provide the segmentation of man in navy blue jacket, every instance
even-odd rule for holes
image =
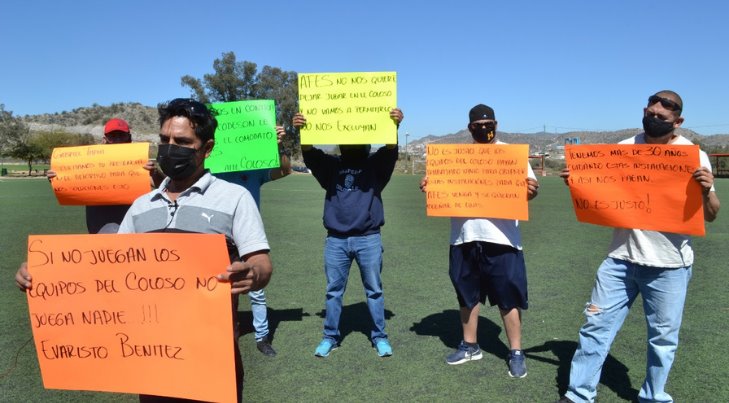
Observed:
[[[384,211],[381,193],[391,178],[398,156],[398,144],[390,144],[382,147],[370,156],[370,145],[340,145],[341,156],[329,155],[311,145],[301,145],[305,163],[321,186],[326,190],[323,221],[327,234],[324,251],[325,273],[327,280],[324,328],[322,340],[315,350],[315,357],[326,357],[340,342],[339,322],[342,308],[342,301],[352,261],[357,261],[366,295],[368,308],[374,324],[371,334],[371,341],[380,357],[392,356],[392,349],[385,331],[384,298],[381,281],[382,259],[382,246],[380,228],[384,223]],[[389,114],[398,127],[403,118],[402,110],[395,108]],[[299,113],[294,116],[293,123],[298,129],[306,124],[304,116]]]

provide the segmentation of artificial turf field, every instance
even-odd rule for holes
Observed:
[[[424,195],[418,191],[419,176],[395,175],[383,195],[387,220],[382,232],[385,254],[383,277],[386,306],[387,329],[395,354],[390,358],[380,359],[368,341],[370,321],[356,264],[352,270],[341,323],[343,342],[328,358],[314,358],[313,352],[321,337],[325,282],[321,255],[325,233],[321,221],[324,192],[310,175],[294,175],[263,186],[262,213],[272,251],[275,274],[266,290],[273,341],[279,356],[268,359],[256,350],[246,296],[239,307],[245,334],[239,340],[246,368],[245,401],[437,401],[552,402],[566,389],[569,365],[597,267],[605,256],[611,229],[576,222],[566,186],[556,177],[540,178],[540,195],[530,203],[530,220],[521,224],[529,284],[530,308],[523,315],[523,346],[527,355],[528,377],[518,380],[508,378],[506,363],[508,348],[497,309],[483,307],[479,324],[479,342],[485,354],[482,360],[449,367],[443,360],[461,341],[457,302],[447,275],[449,220],[425,217]],[[94,392],[44,390],[33,345],[25,296],[14,288],[13,274],[24,257],[28,234],[85,233],[83,208],[58,206],[47,182],[42,179],[0,179],[0,281],[0,352],[0,402],[136,401],[136,396]],[[685,310],[680,344],[667,389],[677,402],[729,402],[729,291],[729,214],[725,210],[714,223],[707,224],[707,236],[693,239],[696,258]],[[616,340],[604,367],[597,398],[602,402],[635,400],[643,378],[645,363],[645,325],[639,298]],[[717,179],[716,186],[720,200],[729,205],[729,180]]]

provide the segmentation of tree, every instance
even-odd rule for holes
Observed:
[[[15,147],[16,147],[29,132],[27,125],[18,117],[14,117],[12,112],[5,110],[4,104],[0,104],[0,156],[10,155],[10,150]]]
[[[298,96],[297,73],[293,71],[284,71],[276,67],[264,66],[259,74],[256,63],[247,61],[237,62],[234,52],[227,52],[213,62],[214,73],[204,75],[202,80],[188,75],[181,77],[181,85],[190,88],[192,97],[204,103],[217,102],[225,102],[254,99],[273,99],[277,106],[277,122],[286,128],[287,135],[283,146],[292,153],[298,153],[299,145],[299,139],[298,134],[291,125],[292,117],[298,110]]]
[[[261,99],[275,99],[277,107],[277,121],[285,127],[287,132],[287,136],[284,140],[284,147],[288,150],[293,150],[297,151],[300,149],[298,133],[291,124],[293,119],[294,114],[298,112],[298,96],[297,73],[292,71],[284,71],[276,67],[264,66],[260,73],[255,87],[256,91],[257,97]]]
[[[85,145],[94,143],[93,135],[87,134],[76,134],[64,132],[44,132],[33,133],[28,132],[23,135],[19,141],[15,143],[8,153],[9,156],[26,161],[28,165],[28,175],[30,176],[32,172],[32,166],[35,161],[48,161],[52,154],[53,149],[57,147]]]
[[[28,174],[30,177],[32,170],[32,165],[35,160],[40,158],[42,154],[41,148],[37,145],[30,142],[29,135],[26,135],[27,139],[17,144],[10,150],[9,155],[14,158],[20,159],[27,162],[29,170]]]
[[[37,147],[37,160],[49,160],[54,149],[58,147],[64,147],[85,145],[94,144],[95,140],[91,134],[79,134],[60,131],[41,131],[33,134],[30,139],[30,143]]]

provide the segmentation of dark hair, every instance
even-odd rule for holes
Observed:
[[[196,135],[201,140],[203,144],[214,138],[214,134],[217,127],[217,121],[214,116],[212,111],[205,105],[199,102],[189,98],[177,98],[165,103],[158,105],[159,121],[160,127],[171,118],[181,116],[188,118],[191,122]]]

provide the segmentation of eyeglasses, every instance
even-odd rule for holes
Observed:
[[[106,141],[110,144],[127,143],[131,143],[131,134],[125,132],[116,131],[105,134]]]
[[[672,111],[681,112],[682,108],[679,104],[669,99],[661,97],[656,95],[651,95],[648,100],[648,104],[649,106],[659,102],[665,108]]]
[[[171,110],[177,110],[181,109],[186,111],[192,116],[199,116],[206,117],[212,114],[211,110],[205,105],[198,101],[196,101],[190,98],[176,98],[168,103],[167,108]]]
[[[486,122],[475,122],[471,123],[471,126],[475,128],[476,127],[492,127],[496,125],[496,121],[488,121]]]

